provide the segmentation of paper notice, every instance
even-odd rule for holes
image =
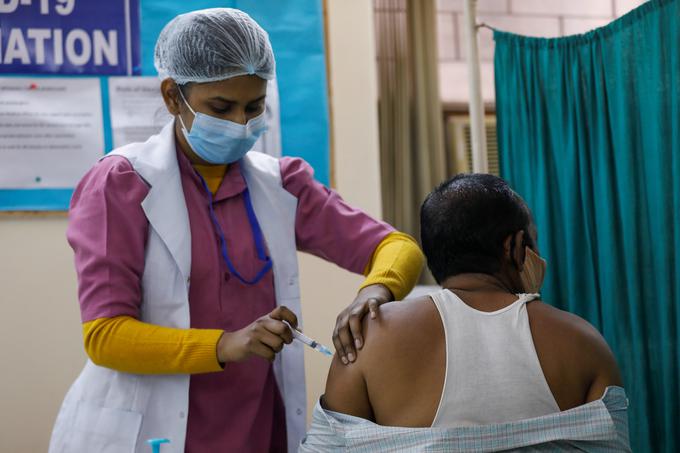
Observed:
[[[160,90],[160,81],[157,76],[149,77],[109,77],[109,97],[110,113],[114,148],[135,142],[144,142],[151,136],[158,133],[172,118],[165,106]]]
[[[28,78],[0,77],[0,188],[6,189],[27,188],[72,188],[89,168],[103,155],[104,149],[100,81],[96,78]]]

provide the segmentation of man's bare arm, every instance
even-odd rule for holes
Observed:
[[[331,365],[324,398],[325,408],[334,411],[356,416],[385,425],[400,426],[430,426],[441,395],[444,376],[446,350],[442,323],[437,310],[429,297],[422,297],[399,302],[393,302],[382,305],[377,319],[364,318],[362,325],[364,345],[354,363],[345,365],[336,357]],[[432,363],[437,363],[438,375],[432,377]],[[412,393],[414,386],[419,392]]]
[[[328,410],[342,413],[359,417],[373,421],[374,418],[369,399],[365,380],[361,368],[361,358],[362,352],[356,362],[348,365],[344,365],[339,358],[337,354],[334,356],[327,380],[325,393],[322,400],[323,407]]]
[[[595,328],[588,324],[589,330],[588,334],[590,354],[592,361],[594,372],[593,378],[586,398],[586,402],[594,401],[602,397],[607,386],[623,386],[622,378],[614,356],[611,350],[603,337]]]
[[[362,332],[364,339],[364,346],[358,354],[355,362],[344,365],[336,353],[331,365],[326,385],[326,391],[322,401],[325,409],[363,418],[372,421],[376,421],[374,411],[369,395],[367,377],[371,371],[371,364],[375,365],[379,357],[385,357],[381,353],[384,349],[390,333],[394,330],[400,330],[394,324],[394,308],[403,307],[401,303],[389,303],[381,306],[378,318],[372,319],[367,316],[362,320]],[[392,329],[386,328],[389,323]],[[380,364],[385,365],[384,359]]]

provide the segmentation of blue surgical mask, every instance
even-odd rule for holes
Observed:
[[[202,159],[209,163],[222,165],[235,162],[243,158],[266,129],[265,117],[264,112],[256,117],[252,118],[244,125],[227,120],[220,119],[200,112],[195,112],[186,100],[180,88],[180,94],[184,102],[194,115],[194,119],[190,131],[188,131],[180,115],[178,115],[184,136],[194,152]]]

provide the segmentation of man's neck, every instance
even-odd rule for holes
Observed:
[[[513,285],[501,276],[477,273],[466,273],[450,277],[442,282],[442,287],[449,290],[455,294],[467,305],[477,310],[485,312],[492,312],[503,308],[513,303],[516,299],[515,294],[519,291],[513,291]]]
[[[511,285],[500,276],[481,273],[464,273],[446,278],[441,285],[444,289],[457,290],[469,292],[501,292],[514,293],[511,288]]]

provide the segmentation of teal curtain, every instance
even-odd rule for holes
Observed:
[[[496,31],[495,69],[496,101],[501,174],[526,200],[533,211],[539,232],[539,248],[549,263],[543,294],[544,300],[586,318],[604,334],[620,365],[629,399],[631,444],[634,452],[680,452],[680,383],[679,379],[680,299],[680,0],[656,0],[647,3],[605,27],[585,34],[553,39],[531,38]]]

